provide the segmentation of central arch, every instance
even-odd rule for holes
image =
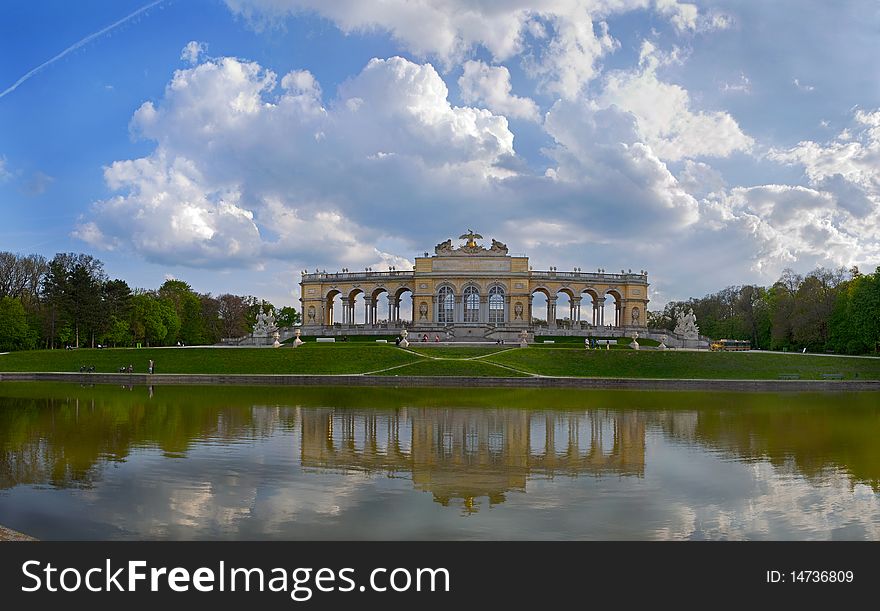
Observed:
[[[488,323],[497,325],[504,324],[506,320],[505,309],[505,292],[503,287],[499,285],[495,285],[489,288],[488,296]]]
[[[480,292],[478,287],[474,285],[469,285],[464,288],[462,303],[462,318],[464,323],[476,323],[480,322]]]

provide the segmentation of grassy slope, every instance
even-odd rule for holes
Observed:
[[[439,359],[435,360],[424,360],[401,367],[377,373],[376,375],[387,376],[457,376],[480,377],[525,377],[525,375],[481,360],[452,360]]]
[[[299,348],[167,348],[31,351],[0,355],[0,371],[43,371],[76,372],[81,365],[95,365],[97,372],[116,372],[118,367],[132,363],[135,372],[145,373],[148,359],[156,360],[157,373],[278,374],[292,373],[313,374],[345,374],[374,372],[404,364],[414,364],[380,373],[384,375],[426,375],[511,376],[517,373],[491,364],[496,363],[534,374],[556,376],[750,379],[776,379],[781,374],[799,374],[802,379],[820,379],[822,373],[841,373],[848,379],[880,379],[880,359],[845,358],[797,354],[689,352],[685,351],[577,350],[572,347],[511,348],[497,354],[499,346],[414,348],[427,357],[389,345],[360,343],[334,344],[307,343]],[[488,353],[476,361],[473,356]]]
[[[53,350],[18,352],[0,356],[0,371],[33,371],[78,372],[81,365],[94,365],[97,372],[114,373],[121,366],[132,364],[135,373],[146,373],[149,358],[155,360],[157,373],[278,374],[330,374],[361,373],[416,361],[422,358],[390,345],[322,344],[310,343],[297,348],[170,348]]]
[[[409,350],[428,357],[443,358],[465,359],[475,357],[483,356],[513,348],[513,346],[505,345],[506,346],[492,344],[487,346],[473,346],[449,347],[445,346],[431,347],[423,347],[416,345],[411,345]]]
[[[516,350],[488,357],[484,360],[500,363],[528,372],[553,376],[674,378],[740,379],[776,379],[781,374],[799,374],[802,379],[820,379],[822,373],[842,373],[845,378],[880,379],[880,359],[845,358],[809,355],[757,353],[724,353],[673,351],[577,351],[563,348],[557,349],[545,348],[540,350]]]

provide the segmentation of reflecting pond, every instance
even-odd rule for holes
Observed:
[[[544,390],[209,387],[84,387],[62,384],[0,383],[0,524],[45,539],[880,539],[880,404],[877,393],[732,393]]]

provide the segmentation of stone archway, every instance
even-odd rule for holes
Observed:
[[[344,315],[345,320],[343,324],[349,325],[363,324],[367,317],[367,307],[365,297],[365,292],[359,288],[354,288],[349,291],[344,303],[346,307],[346,311]],[[360,322],[357,321],[360,317]]]
[[[550,315],[551,294],[553,295],[550,290],[543,286],[539,286],[532,289],[529,295],[528,310],[528,320],[530,324],[541,325],[539,316],[543,310],[544,316],[544,324],[548,326],[551,324]]]
[[[323,325],[331,326],[340,322],[342,308],[341,304],[343,300],[341,291],[336,289],[331,289],[325,296],[324,300],[323,321]],[[339,317],[335,314],[338,306]]]
[[[371,292],[369,301],[367,325],[374,326],[381,324],[383,320],[387,323],[390,319],[390,294],[385,287],[377,287]],[[380,308],[382,294],[385,294],[384,304],[385,308]]]
[[[605,326],[616,327],[624,326],[626,322],[622,320],[623,310],[623,298],[620,292],[616,289],[607,289],[603,297],[604,305],[602,312]],[[612,297],[613,302],[609,304],[607,297]]]
[[[410,287],[403,286],[394,291],[393,296],[389,293],[389,324],[393,325],[408,324],[414,320],[414,316],[416,307],[414,303],[413,291]]]
[[[604,305],[604,298],[600,298],[598,292],[592,288],[586,288],[581,291],[581,302],[580,306],[581,312],[581,320],[587,320],[591,326],[595,327],[600,326],[601,314],[601,309]],[[590,301],[584,301],[585,295]]]

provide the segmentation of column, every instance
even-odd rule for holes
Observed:
[[[576,297],[571,300],[572,306],[572,317],[571,317],[573,324],[579,323],[580,318],[581,297]]]
[[[557,299],[555,296],[547,299],[547,310],[548,326],[552,328],[556,328],[556,303]]]
[[[478,319],[480,323],[488,323],[488,296],[481,294],[479,297],[479,314]]]
[[[598,326],[604,326],[604,307],[605,299],[603,298],[598,300],[597,305],[598,305],[599,321]]]
[[[454,307],[453,322],[463,322],[463,295],[454,295]]]
[[[371,324],[371,306],[372,300],[365,296],[364,305],[364,325],[367,326]]]

